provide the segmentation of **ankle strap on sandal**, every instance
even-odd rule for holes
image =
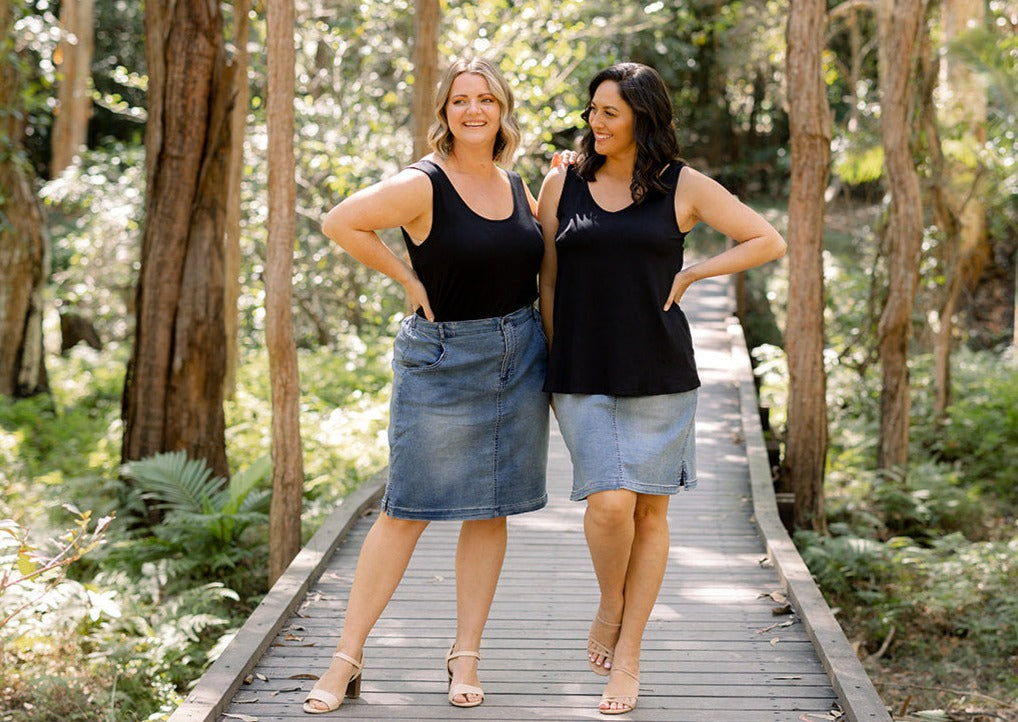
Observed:
[[[450,651],[447,655],[446,660],[449,661],[462,657],[473,657],[480,661],[481,655],[476,651]]]
[[[363,658],[359,661],[341,651],[338,651],[333,654],[333,658],[337,658],[349,663],[357,670],[361,670],[363,665]]]

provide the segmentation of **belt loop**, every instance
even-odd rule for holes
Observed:
[[[439,322],[437,325],[439,333],[440,343],[444,343],[446,339],[446,331],[444,323]]]

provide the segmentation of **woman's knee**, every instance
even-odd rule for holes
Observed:
[[[661,526],[667,529],[668,523],[667,519],[669,496],[640,494],[636,502],[633,514],[635,524],[639,527],[654,527]]]
[[[373,526],[387,535],[404,536],[415,539],[421,535],[430,522],[422,520],[403,519],[391,517],[382,511]]]
[[[587,513],[594,522],[614,525],[633,521],[637,494],[626,490],[614,490],[595,493],[587,497]]]
[[[463,521],[461,527],[461,534],[472,536],[478,535],[482,536],[487,535],[505,535],[507,528],[506,516],[488,519],[468,520]]]

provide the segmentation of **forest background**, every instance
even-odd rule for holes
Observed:
[[[588,78],[609,63],[629,58],[657,67],[673,91],[683,156],[763,212],[791,240],[789,259],[741,278],[738,296],[769,420],[775,475],[798,546],[896,719],[1013,720],[1018,706],[1018,353],[1015,349],[1015,265],[1018,260],[1018,7],[1004,0],[682,1],[638,3],[564,0],[223,2],[210,19],[187,55],[152,55],[175,21],[158,0],[0,0],[0,485],[0,718],[6,720],[164,720],[264,594],[287,551],[270,528],[270,499],[296,487],[304,540],[338,500],[384,464],[391,338],[405,310],[395,285],[333,249],[318,229],[322,213],[350,192],[393,173],[420,154],[421,96],[447,58],[474,51],[497,59],[515,89],[525,139],[515,167],[536,191],[553,151],[575,143]],[[224,191],[225,214],[196,202],[175,215],[157,202],[175,199],[180,186],[150,152],[154,122],[170,138],[176,104],[188,113],[192,94],[161,96],[184,64],[194,70],[208,59],[211,140],[183,144],[213,150],[202,178]],[[139,329],[153,330],[152,289],[186,265],[193,284],[177,300],[178,340],[213,327],[211,347],[183,366],[222,371],[212,406],[195,411],[189,383],[148,374]],[[148,383],[197,428],[218,422],[220,449],[138,440],[148,410],[133,403]],[[273,426],[280,413],[278,349],[290,346],[300,375],[296,478],[282,479]],[[273,102],[294,112],[292,194],[273,167]],[[205,254],[167,261],[158,234],[182,218],[192,237],[213,238]],[[691,252],[710,253],[725,241],[696,230]],[[294,36],[290,61],[270,40]],[[282,226],[274,202],[297,212]],[[284,292],[270,278],[285,272]]]

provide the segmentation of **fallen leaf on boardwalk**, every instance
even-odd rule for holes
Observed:
[[[770,644],[772,647],[777,645],[781,638],[775,637],[770,640]]]
[[[271,696],[276,696],[281,693],[285,693],[299,691],[303,690],[301,686],[298,685],[296,686],[280,688],[279,690],[273,692]]]
[[[283,639],[286,641],[296,641],[298,642],[303,641],[304,638],[302,636],[298,636],[290,633],[284,635]]]
[[[762,634],[770,631],[776,628],[781,628],[791,626],[795,623],[795,619],[793,618],[780,623],[776,623],[768,626],[764,628],[757,630],[757,634]]]
[[[288,679],[297,680],[295,679],[318,680],[319,676],[309,673],[297,673],[299,674],[292,675],[286,678]]]
[[[758,596],[758,598],[769,597],[775,602],[779,604],[784,604],[787,602],[787,598],[785,594],[779,590],[775,590],[767,593],[763,593]]]
[[[260,718],[253,716],[241,714],[234,714],[224,713],[223,716],[227,718],[236,719],[242,720],[242,722],[258,722]]]
[[[799,675],[783,675],[781,676],[777,676],[770,678],[773,680],[800,680],[803,678]]]
[[[267,682],[269,681],[268,677],[260,673],[256,673],[255,675],[259,680]]]
[[[260,702],[258,697],[241,698],[237,697],[233,701],[234,704],[252,704]]]
[[[765,556],[758,560],[758,565],[764,568],[770,568],[773,566],[773,562],[769,558]]]
[[[812,720],[834,720],[839,719],[829,714],[823,714],[823,715],[811,713],[801,715],[799,719],[802,722],[809,722]]]
[[[778,616],[792,614],[793,612],[792,606],[789,604],[784,604],[786,605],[776,607],[772,607],[771,612],[773,616]]]
[[[249,674],[244,677],[243,683],[248,685],[252,683],[253,683],[254,679],[253,675]]]
[[[292,644],[287,644],[280,642],[278,642],[271,645],[275,647],[294,648],[312,647],[316,646],[316,643]]]
[[[289,630],[294,631],[307,631],[307,628],[301,625],[290,625]]]

